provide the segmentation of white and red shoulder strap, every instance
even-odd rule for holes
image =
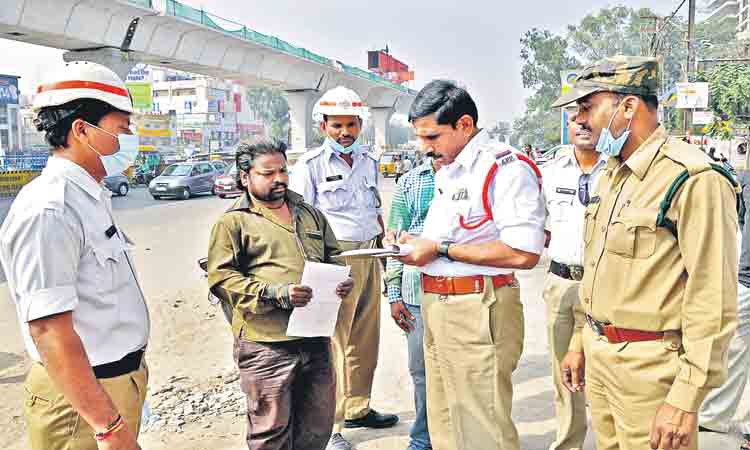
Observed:
[[[542,190],[542,173],[536,164],[528,157],[508,149],[495,155],[495,162],[490,169],[485,178],[482,191],[482,202],[485,213],[484,218],[476,223],[470,224],[466,223],[463,216],[459,217],[460,226],[465,229],[470,230],[476,229],[493,220],[492,207],[489,194],[490,188],[497,174],[497,170],[515,161],[521,161],[529,165],[537,177],[539,190]]]

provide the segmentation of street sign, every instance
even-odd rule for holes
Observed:
[[[561,94],[566,94],[572,87],[579,74],[579,70],[576,69],[572,70],[564,70],[560,72],[561,78],[561,84],[562,88],[561,90]]]
[[[681,109],[704,109],[708,107],[709,91],[709,83],[676,83],[677,97],[676,108]]]

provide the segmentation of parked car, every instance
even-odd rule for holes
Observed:
[[[104,177],[103,181],[106,187],[115,194],[119,196],[126,196],[129,191],[129,181],[127,177],[121,174],[119,175],[115,175]]]
[[[211,165],[212,164],[216,170],[222,173],[225,173],[228,168],[228,166],[224,161],[218,160],[212,160],[214,161],[209,161]]]
[[[167,197],[177,198],[185,200],[196,194],[208,193],[215,194],[214,187],[215,179],[222,174],[214,166],[207,162],[188,162],[170,165],[157,177],[153,179],[149,185],[149,191],[154,199],[159,199]]]
[[[214,191],[220,198],[224,198],[232,196],[238,196],[242,194],[242,192],[237,185],[236,179],[237,173],[236,164],[233,164],[230,168],[225,171],[224,174],[216,178],[214,185]]]

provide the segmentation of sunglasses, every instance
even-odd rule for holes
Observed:
[[[578,186],[578,198],[583,206],[588,206],[590,201],[589,190],[589,182],[591,174],[583,174],[579,177]]]

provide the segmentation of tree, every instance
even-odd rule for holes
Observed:
[[[289,115],[289,104],[281,91],[273,88],[257,87],[259,88],[249,88],[247,92],[249,106],[254,115],[258,118],[269,128],[271,137],[278,140],[288,143],[289,139],[290,122]]]
[[[725,139],[731,138],[733,127],[747,127],[750,120],[750,66],[739,64],[720,64],[712,69],[707,76],[709,84],[709,105],[715,116],[714,122],[705,128],[707,134]]]
[[[681,79],[684,73],[682,61],[686,61],[686,52],[680,28],[684,26],[680,18],[673,19],[661,27],[657,36],[641,33],[641,27],[646,23],[641,18],[655,15],[648,9],[635,10],[627,7],[618,6],[603,9],[594,14],[587,15],[577,24],[568,26],[566,36],[558,36],[548,31],[534,28],[526,32],[521,39],[521,57],[524,62],[521,71],[524,87],[534,89],[534,94],[526,100],[526,111],[522,117],[514,121],[512,140],[516,143],[531,143],[537,145],[551,146],[558,143],[561,130],[560,113],[550,109],[550,105],[559,94],[561,89],[560,72],[592,63],[602,58],[619,54],[636,55],[651,54],[652,49],[657,49],[663,57],[661,86],[672,86],[674,82]]]
[[[514,121],[511,140],[515,145],[529,143],[533,145],[553,145],[554,141],[560,137],[559,114],[550,107],[560,90],[560,72],[579,66],[579,61],[569,54],[567,40],[546,30],[534,28],[525,33],[521,40],[521,57],[524,62],[521,72],[524,87],[536,90],[534,94],[526,100],[526,111],[524,116]]]
[[[501,141],[505,141],[506,139],[510,137],[512,130],[510,122],[500,121],[496,125],[489,130],[489,134],[497,139]]]

